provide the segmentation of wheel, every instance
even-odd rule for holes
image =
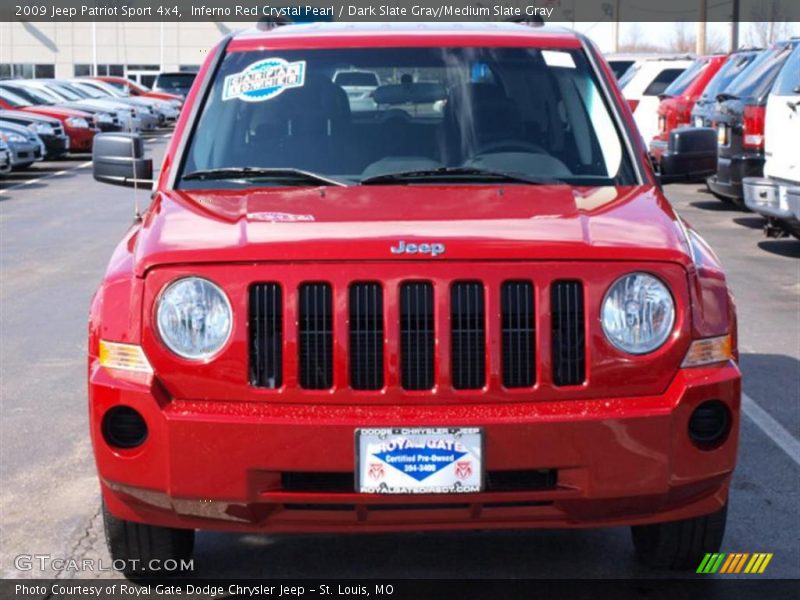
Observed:
[[[644,563],[652,567],[676,569],[696,569],[706,553],[718,552],[721,546],[725,529],[727,510],[727,503],[722,509],[709,515],[678,521],[631,527],[634,546],[639,557]]]
[[[123,520],[112,515],[103,504],[103,519],[107,546],[113,561],[123,561],[125,566],[121,571],[126,575],[145,575],[151,571],[150,563],[154,560],[160,561],[156,568],[163,568],[166,560],[182,561],[190,559],[193,553],[195,530],[159,527]],[[158,571],[159,575],[169,575],[170,571]]]

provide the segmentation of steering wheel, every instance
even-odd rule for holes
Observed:
[[[486,143],[477,148],[472,158],[480,155],[501,152],[522,152],[540,154],[548,154],[543,147],[533,143],[521,140],[512,140],[514,139],[495,142]]]

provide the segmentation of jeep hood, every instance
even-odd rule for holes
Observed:
[[[456,260],[646,260],[688,263],[685,241],[670,205],[656,187],[619,187],[575,188],[568,186],[446,186],[408,185],[230,190],[176,191],[157,194],[134,241],[137,274],[142,275],[151,267],[168,264],[275,261]],[[389,250],[400,242],[445,244],[446,250],[434,259],[428,254],[394,254]]]

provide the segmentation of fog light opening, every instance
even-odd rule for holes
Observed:
[[[148,434],[146,422],[139,412],[127,406],[118,406],[111,409],[104,415],[102,423],[102,432],[106,443],[115,448],[129,449],[137,447],[144,443]]]
[[[717,448],[727,439],[731,424],[731,414],[726,404],[719,400],[711,400],[700,404],[693,412],[689,420],[688,429],[689,437],[696,446],[705,450]]]

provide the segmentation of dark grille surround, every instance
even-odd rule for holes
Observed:
[[[383,291],[379,283],[369,282],[359,282],[350,285],[349,296],[350,352],[349,359],[351,388],[359,390],[378,390],[384,387],[384,365],[383,361],[384,345],[383,304]]]
[[[398,339],[387,349],[385,325],[387,301],[382,283],[373,281],[354,281],[349,284],[346,297],[348,316],[347,343],[340,346],[347,353],[348,385],[353,390],[382,390],[385,385],[385,357],[387,352],[399,354],[400,385],[407,391],[430,391],[436,384],[436,337],[435,306],[445,300],[434,293],[446,293],[449,322],[441,325],[440,335],[448,335],[450,340],[449,356],[441,357],[449,363],[453,388],[457,390],[483,389],[489,380],[486,370],[488,341],[496,336],[500,344],[500,382],[507,389],[533,387],[537,380],[537,323],[543,323],[537,313],[535,285],[530,280],[508,280],[494,288],[481,281],[458,281],[435,288],[431,281],[403,281],[397,290]],[[249,292],[249,382],[256,387],[278,390],[284,383],[285,324],[283,315],[287,297],[297,302],[297,338],[298,385],[302,389],[321,390],[333,388],[334,374],[334,306],[332,285],[322,282],[303,283],[295,290],[284,290],[279,283],[265,282],[252,285]],[[551,379],[555,386],[582,385],[586,378],[585,320],[584,285],[581,281],[559,280],[549,285],[551,342]],[[494,315],[487,312],[487,303],[494,293],[497,302]]]
[[[331,286],[326,283],[310,283],[299,286],[299,378],[301,387],[307,389],[330,389],[333,384],[333,314]]]
[[[283,342],[283,300],[280,285],[276,283],[258,283],[250,287],[249,310],[250,382],[252,386],[274,389],[281,387],[283,380],[283,358],[282,354]]]
[[[400,292],[400,331],[401,353],[402,387],[407,390],[430,390],[434,384],[434,347],[435,341],[433,285],[429,282],[414,282],[401,285]]]
[[[485,366],[486,362],[484,288],[481,282],[456,282],[451,289],[451,368],[453,387],[457,389],[481,389],[485,384]]]
[[[585,379],[585,337],[583,284],[578,281],[557,281],[551,285],[552,345],[552,369],[553,381],[557,386],[578,385],[583,383]]]

